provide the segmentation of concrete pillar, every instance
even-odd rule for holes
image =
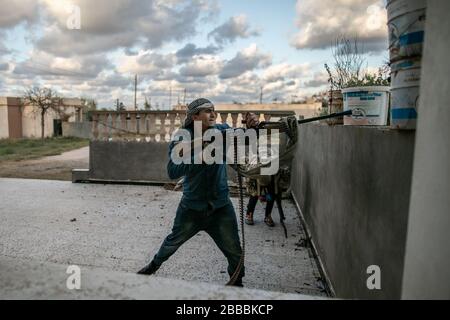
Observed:
[[[450,0],[434,0],[428,2],[426,29],[421,86],[420,108],[417,128],[413,175],[406,248],[402,292],[402,299],[450,299],[450,293],[450,114],[450,21],[447,16],[450,11]]]

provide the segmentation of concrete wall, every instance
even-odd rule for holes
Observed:
[[[87,121],[85,122],[63,122],[62,124],[63,136],[66,137],[75,137],[88,139],[92,139],[93,137],[92,132],[91,134],[92,128],[92,122]]]
[[[20,98],[14,97],[0,97],[0,138],[41,138],[41,121],[39,109],[33,106],[29,106],[21,107]],[[64,115],[69,122],[78,121],[82,118],[81,103],[80,99],[68,99],[64,98],[62,106]],[[49,137],[53,136],[53,120],[62,118],[60,114],[50,109],[45,116],[45,125],[44,136]]]
[[[17,139],[22,137],[22,112],[21,103],[19,98],[7,98],[8,106],[8,110],[9,132],[9,138]]]
[[[167,171],[166,167],[168,160],[168,143],[124,141],[96,141],[94,140],[90,142],[90,165],[89,178],[92,179],[114,181],[153,182],[169,182],[171,181],[167,175]]]
[[[450,2],[445,0],[428,1],[426,35],[423,59],[422,79],[420,108],[417,129],[417,135],[409,216],[402,298],[409,299],[450,299],[450,248],[449,244],[450,216],[450,125],[450,108],[448,103],[450,88],[450,66],[448,62],[448,55],[450,51],[450,21],[447,16],[450,11]]]
[[[338,297],[347,298],[400,298],[410,191],[414,140],[414,130],[405,132],[359,127],[337,126],[332,127],[312,124],[300,126],[298,146],[293,164],[292,181],[293,194],[300,207],[313,238],[327,274]],[[368,290],[366,284],[368,276],[367,267],[371,265],[378,265],[381,269],[381,290]]]
[[[9,137],[9,133],[8,114],[8,107],[6,106],[6,102],[3,106],[1,99],[0,102],[0,139],[8,138]]]
[[[32,106],[24,106],[22,114],[22,127],[23,137],[30,138],[41,138],[41,118],[40,111],[36,108]],[[54,111],[49,110],[44,117],[44,136],[49,137],[53,136],[53,119],[57,117]]]
[[[110,141],[90,140],[90,167],[88,175],[86,179],[110,181],[139,182],[161,183],[174,182],[167,177],[168,147],[168,143],[125,141]],[[237,183],[237,173],[229,166],[227,166],[227,173],[229,181]]]
[[[32,138],[41,138],[41,119],[40,110],[33,106],[24,106],[22,114],[22,127],[23,137]],[[60,115],[56,112],[52,110],[48,110],[44,118],[44,137],[52,137],[54,132],[54,128],[53,119],[60,119]],[[77,111],[75,107],[68,106],[64,108],[64,113],[69,116],[67,121],[75,121],[77,117]]]
[[[22,137],[22,124],[21,122],[22,112],[19,98],[4,97],[0,97],[0,138],[11,138],[16,139]]]

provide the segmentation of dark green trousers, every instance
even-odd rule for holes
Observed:
[[[156,255],[154,256],[153,263],[159,266],[175,253],[180,246],[195,235],[200,231],[204,231],[209,234],[219,248],[228,260],[228,274],[231,276],[235,271],[238,265],[242,252],[239,237],[235,211],[230,200],[227,205],[217,209],[198,211],[190,209],[182,202],[179,204],[171,233],[165,239]],[[242,268],[237,281],[240,282],[245,273],[244,268]]]

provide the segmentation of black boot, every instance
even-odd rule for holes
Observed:
[[[155,273],[159,268],[161,266],[157,266],[152,260],[152,262],[137,272],[137,274],[146,275],[151,275]]]
[[[234,284],[230,285],[233,286],[240,287],[244,287],[243,284],[242,279],[237,279],[239,280],[236,280]]]

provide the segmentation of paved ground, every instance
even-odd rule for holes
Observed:
[[[220,300],[300,300],[323,299],[323,297],[284,293],[245,288],[225,287],[221,285],[164,278],[155,276],[147,277],[125,272],[111,271],[106,272],[102,268],[88,267],[83,267],[80,276],[80,290],[68,290],[67,283],[68,277],[67,266],[58,264],[13,258],[3,257],[0,261],[0,299],[55,299],[59,300],[66,299],[103,299],[163,300],[203,300],[207,299]]]
[[[44,157],[39,159],[19,161],[6,161],[0,163],[0,177],[24,178],[33,179],[39,179],[60,180],[71,181],[71,170],[74,168],[85,169],[89,169],[89,147],[85,147],[78,149],[62,153],[61,155]]]
[[[0,261],[8,259],[48,262],[63,265],[75,264],[81,266],[134,273],[149,261],[170,229],[181,193],[166,190],[160,187],[119,185],[77,184],[61,181],[12,179],[0,179],[0,193],[2,197],[0,204]],[[262,222],[262,206],[257,205],[256,226],[246,227],[247,249],[245,287],[249,288],[324,296],[323,286],[316,263],[309,249],[302,246],[304,234],[293,204],[285,200],[286,223],[290,236],[285,240],[281,227],[269,228]],[[227,283],[226,260],[206,233],[200,233],[184,245],[157,273],[159,277],[220,284]],[[5,268],[0,268],[0,276],[5,280]]]

